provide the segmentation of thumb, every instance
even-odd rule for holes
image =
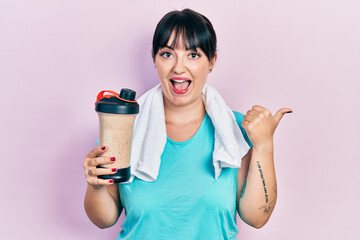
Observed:
[[[284,115],[284,114],[288,113],[292,113],[292,110],[289,108],[280,108],[282,109],[278,110],[274,116],[274,117],[276,121],[278,125],[280,121]]]

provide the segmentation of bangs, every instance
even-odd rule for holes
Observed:
[[[177,25],[169,29],[163,36],[159,43],[159,48],[170,46],[171,48],[175,48],[176,44],[180,37],[179,37],[180,35],[182,39],[186,50],[196,50],[200,45],[197,39],[196,32],[194,29],[187,29],[185,26]],[[169,43],[170,38],[173,33],[174,33],[174,37],[173,42]]]
[[[154,60],[160,48],[167,47],[175,48],[176,44],[180,36],[184,42],[186,50],[190,49],[196,51],[198,47],[205,53],[209,60],[210,60],[214,57],[216,49],[216,36],[211,24],[204,16],[198,14],[188,9],[186,9],[181,12],[179,11],[174,11],[167,14],[162,19],[158,24],[155,31],[153,41],[153,46],[152,55]],[[169,41],[174,32],[174,39],[170,44]]]

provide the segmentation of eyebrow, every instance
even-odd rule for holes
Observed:
[[[174,48],[170,46],[167,45],[163,46],[172,50],[174,50]],[[199,48],[197,47],[193,49],[190,50],[192,50],[198,52],[197,48]],[[185,49],[188,51],[189,50],[191,49],[190,48]]]
[[[166,45],[164,46],[172,50],[174,50],[174,48],[170,46]]]

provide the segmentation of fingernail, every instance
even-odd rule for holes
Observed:
[[[104,150],[106,149],[106,148],[105,146],[100,149]]]
[[[114,168],[113,167],[112,172],[117,172],[117,170],[118,169]]]
[[[110,181],[109,179],[109,183],[113,183],[115,181],[111,179]]]
[[[115,157],[111,157],[110,159],[111,161],[115,161]]]

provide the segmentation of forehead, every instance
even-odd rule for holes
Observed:
[[[186,34],[186,30],[174,29],[171,34],[166,44],[166,46],[173,48],[185,49],[187,50],[191,49],[196,50],[199,46],[198,41],[197,43],[196,37],[189,34]]]

